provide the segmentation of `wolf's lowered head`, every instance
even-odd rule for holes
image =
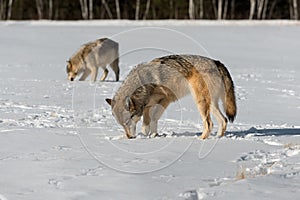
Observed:
[[[72,64],[70,60],[67,61],[66,71],[68,76],[68,80],[73,81],[74,81],[76,77],[79,73],[79,70],[73,65]]]
[[[111,106],[113,115],[119,124],[124,128],[127,138],[131,139],[136,137],[136,125],[141,118],[141,117],[143,113],[143,107],[138,107],[132,98],[133,97],[126,96],[125,99],[117,101],[114,99],[106,99],[106,102]]]

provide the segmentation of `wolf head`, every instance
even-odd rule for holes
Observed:
[[[106,99],[106,102],[112,107],[112,111],[113,115],[119,124],[124,128],[126,135],[129,139],[134,138],[135,138],[136,134],[136,125],[137,123],[141,118],[144,109],[137,106],[132,97],[130,97],[126,96],[124,100],[123,97],[121,101],[121,99],[116,100],[114,99]]]
[[[68,75],[68,80],[73,81],[74,81],[79,72],[76,66],[72,64],[70,60],[67,61],[66,71]]]

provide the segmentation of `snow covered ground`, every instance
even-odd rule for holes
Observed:
[[[267,23],[231,22],[188,22],[184,21],[146,22],[115,21],[69,22],[32,22],[0,22],[0,200],[20,199],[24,200],[47,199],[166,199],[295,199],[300,197],[300,72],[299,67],[300,27],[298,23],[281,21]],[[122,82],[112,82],[114,78],[113,72],[109,74],[108,81],[92,84],[88,81],[82,82],[68,82],[65,67],[66,61],[77,49],[81,44],[102,37],[110,37],[120,43],[121,81],[124,79],[134,64],[167,54],[180,53],[200,54],[220,60],[228,67],[235,82],[238,107],[237,119],[233,124],[229,124],[226,136],[222,138],[216,137],[215,132],[205,141],[197,139],[202,129],[201,120],[191,97],[187,97],[170,106],[159,123],[159,133],[164,136],[151,139],[142,137],[132,140],[125,139],[122,128],[116,123],[104,99],[112,96]]]

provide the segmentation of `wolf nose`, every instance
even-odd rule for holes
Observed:
[[[70,81],[74,81],[74,78],[70,78]]]

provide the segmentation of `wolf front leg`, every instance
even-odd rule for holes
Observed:
[[[100,80],[103,81],[105,80],[108,74],[108,71],[105,67],[104,72]]]
[[[143,114],[143,118],[142,133],[146,136],[155,137],[157,134],[157,126],[158,120],[163,113],[164,109],[161,105],[157,104],[155,105],[150,107],[150,106],[145,108]]]
[[[150,114],[149,116],[150,107],[145,107],[144,111],[143,112],[143,119],[142,130],[142,134],[146,136],[148,136],[148,135],[150,131]]]
[[[150,137],[154,137],[158,134],[157,129],[158,125],[158,121],[163,114],[165,110],[168,106],[170,103],[170,101],[166,98],[161,100],[157,104],[151,107],[149,112],[150,114]]]
[[[91,72],[90,69],[86,69],[79,80],[79,81],[83,81],[89,76]]]
[[[93,67],[91,70],[91,79],[94,83],[96,81],[98,73],[98,68],[97,67]]]

